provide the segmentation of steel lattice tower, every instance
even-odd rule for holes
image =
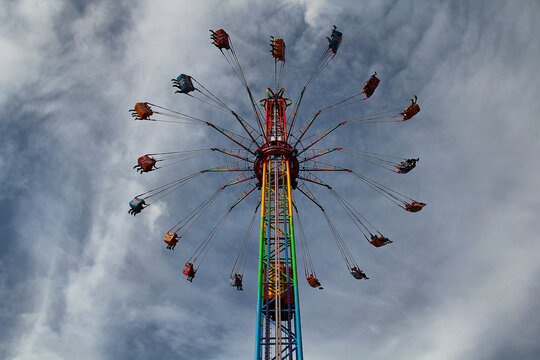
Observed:
[[[291,191],[298,171],[298,162],[294,155],[295,149],[287,143],[287,124],[285,114],[287,100],[282,97],[283,89],[276,94],[267,89],[268,97],[264,100],[266,109],[265,136],[266,142],[257,152],[256,170],[262,181],[260,242],[258,280],[257,326],[255,359],[303,359],[302,348],[298,290]]]

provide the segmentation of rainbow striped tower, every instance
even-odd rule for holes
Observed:
[[[261,216],[258,285],[256,346],[255,360],[290,359],[303,360],[301,334],[299,300],[296,263],[291,191],[295,186],[298,173],[297,150],[287,142],[287,126],[285,111],[291,101],[282,97],[283,89],[276,93],[267,88],[267,98],[261,101],[266,110],[265,133],[265,144],[258,149],[256,154],[255,171],[262,185]]]

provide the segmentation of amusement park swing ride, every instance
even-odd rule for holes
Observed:
[[[191,211],[168,230],[163,239],[168,249],[173,250],[189,229],[227,188],[240,184],[245,185],[237,198],[187,261],[181,272],[192,282],[231,210],[253,193],[258,194],[258,202],[230,274],[230,285],[242,290],[249,238],[258,213],[260,217],[258,283],[255,359],[303,359],[302,341],[300,320],[296,239],[299,239],[307,283],[314,288],[322,288],[313,265],[295,201],[295,195],[306,197],[321,210],[349,272],[356,280],[368,279],[367,275],[361,270],[328,214],[308,187],[317,185],[328,189],[371,245],[381,247],[392,243],[338,192],[314,174],[318,172],[348,172],[407,212],[418,212],[426,205],[352,170],[320,161],[323,156],[335,152],[344,152],[398,174],[406,174],[416,166],[417,159],[339,148],[314,148],[317,144],[343,125],[408,121],[420,111],[415,95],[408,106],[338,123],[326,129],[310,132],[320,114],[345,105],[366,100],[372,96],[380,81],[375,73],[359,87],[320,109],[302,124],[297,123],[297,115],[306,90],[336,55],[344,35],[334,26],[328,39],[328,43],[296,101],[284,97],[284,89],[280,87],[285,61],[285,44],[283,39],[271,37],[271,52],[274,59],[274,87],[266,89],[266,97],[256,103],[248,85],[230,37],[223,29],[211,32],[212,43],[219,49],[247,92],[255,118],[248,122],[191,76],[182,73],[171,82],[176,93],[190,96],[231,114],[242,128],[242,135],[207,121],[148,102],[138,102],[130,112],[136,120],[206,125],[228,139],[236,148],[216,148],[148,154],[139,157],[135,169],[141,173],[150,172],[175,163],[212,152],[219,152],[231,157],[234,161],[185,176],[135,196],[131,201],[129,213],[135,215],[189,182],[207,172],[231,172],[238,174]]]

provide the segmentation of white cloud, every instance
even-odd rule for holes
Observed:
[[[301,87],[303,64],[310,68],[333,23],[346,30],[340,53],[307,94],[303,110],[307,117],[320,105],[313,100],[344,89],[332,89],[329,84],[352,84],[377,69],[383,83],[369,102],[321,118],[321,128],[344,116],[398,102],[417,92],[423,112],[409,123],[370,127],[352,126],[329,141],[380,147],[391,153],[417,153],[421,159],[418,168],[405,176],[389,175],[343,156],[341,162],[349,163],[382,182],[430,202],[424,212],[408,215],[348,177],[328,179],[394,241],[393,245],[376,250],[364,241],[356,242],[357,232],[325,194],[320,197],[371,280],[359,283],[347,274],[318,212],[307,202],[303,218],[314,259],[325,290],[318,293],[301,284],[303,331],[306,358],[390,358],[398,355],[405,359],[503,358],[504,348],[521,347],[520,358],[533,359],[539,345],[513,334],[535,333],[540,325],[531,315],[538,306],[538,249],[534,217],[540,209],[537,185],[540,175],[534,159],[540,149],[536,60],[540,51],[535,40],[537,4],[440,5],[420,6],[404,0],[391,5],[373,3],[285,2],[258,6],[241,1],[196,3],[192,2],[124,3],[102,1],[86,4],[24,1],[8,5],[10,16],[2,16],[0,45],[3,49],[0,103],[14,113],[2,118],[2,151],[8,171],[0,176],[9,210],[5,215],[4,255],[0,256],[3,331],[0,353],[10,359],[224,358],[250,357],[254,347],[255,280],[250,272],[247,278],[243,295],[225,285],[238,238],[243,238],[243,223],[228,224],[192,285],[179,276],[181,266],[240,189],[227,193],[190,232],[172,254],[163,248],[162,237],[165,230],[215,190],[225,179],[206,175],[134,218],[127,215],[128,202],[134,194],[219,162],[206,157],[173,169],[138,176],[131,168],[140,153],[207,147],[220,137],[206,128],[133,122],[127,111],[136,102],[149,100],[236,129],[233,119],[173,93],[169,81],[180,73],[191,74],[247,117],[251,114],[246,98],[218,51],[209,44],[208,29],[225,28],[230,32],[255,95],[260,97],[268,79],[267,38],[273,33],[285,37],[289,59],[285,81],[292,93]]]

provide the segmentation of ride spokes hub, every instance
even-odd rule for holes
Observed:
[[[256,158],[254,165],[254,172],[259,182],[262,182],[263,172],[263,164],[268,159],[281,159],[289,162],[291,183],[295,187],[294,185],[298,176],[299,170],[299,163],[297,157],[298,153],[297,149],[284,141],[274,140],[266,143],[255,151]],[[281,181],[279,185],[283,185]]]

